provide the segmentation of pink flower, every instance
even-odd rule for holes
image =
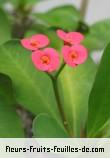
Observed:
[[[87,58],[88,54],[87,55],[87,50],[84,46],[80,45],[76,45],[72,46],[71,47],[69,46],[64,46],[62,50],[63,56],[64,56],[64,60],[69,66],[74,67],[80,64],[84,63]]]
[[[81,33],[77,32],[71,32],[67,33],[62,30],[57,30],[57,33],[58,37],[62,39],[63,40],[65,45],[72,45],[79,44],[84,38],[84,37]]]
[[[36,34],[38,35],[34,35],[30,38],[26,38],[21,40],[21,45],[22,43],[23,47],[29,50],[33,50],[32,51],[36,50],[40,48],[42,48],[48,45],[49,44],[49,40],[47,36],[40,34]]]
[[[46,48],[43,50],[37,50],[32,53],[32,60],[36,68],[42,71],[52,72],[53,71],[57,70],[60,63],[58,52],[54,49],[52,48]]]

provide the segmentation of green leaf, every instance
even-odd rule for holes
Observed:
[[[88,59],[86,63],[77,67],[78,68],[71,68],[67,66],[65,68],[59,77],[59,89],[62,101],[63,108],[67,117],[68,122],[71,129],[73,133],[74,137],[80,137],[81,131],[82,130],[84,130],[85,122],[87,117],[88,103],[89,94],[93,84],[94,78],[96,71],[96,67],[93,62],[89,59]]]
[[[51,29],[47,29],[46,31],[45,29],[45,33],[49,38],[51,42],[50,45],[50,47],[52,47],[60,51],[62,46],[63,46],[63,42],[59,39],[56,33],[57,32]]]
[[[11,38],[11,27],[6,14],[5,13],[1,8],[0,11],[0,44],[1,44],[5,42]]]
[[[104,54],[96,76],[95,82],[92,89],[89,100],[89,106],[88,123],[88,137],[96,137],[98,133],[102,127],[110,118],[110,68],[109,70],[110,64],[110,43],[106,48],[104,52]]]
[[[9,75],[13,82],[14,88],[15,97],[16,97],[18,103],[22,105],[29,110],[35,114],[38,114],[44,112],[51,114],[52,116],[58,120],[59,116],[59,113],[58,113],[56,101],[54,95],[52,84],[50,79],[46,73],[38,71],[37,70],[34,66],[31,59],[31,52],[28,51],[21,46],[20,42],[16,40],[14,40],[7,42],[7,43],[0,47],[0,72],[2,72],[8,75]]]
[[[25,34],[25,37],[29,37],[33,35],[34,34],[36,34],[41,33],[41,34],[46,32],[46,31],[50,28],[42,24],[33,24],[30,28]]]
[[[7,75],[0,74],[0,136],[1,138],[20,137],[24,137],[24,133],[22,128],[21,121],[19,119],[18,115],[16,113],[16,108],[15,104],[16,104],[13,93],[12,84],[12,83],[9,77],[5,76]]]
[[[110,118],[105,124],[102,130],[101,129],[102,135],[102,137],[105,138],[110,138]]]
[[[68,136],[64,128],[63,127],[61,128],[57,122],[51,117],[46,114],[41,114],[37,116],[34,121],[33,126],[34,137],[45,138],[67,138]]]
[[[36,13],[35,15],[37,18],[37,20],[42,20],[40,21],[48,25],[49,26],[53,26],[55,27],[64,29],[68,31],[74,30],[78,27],[78,23],[80,20],[80,15],[78,10],[74,7],[70,5],[65,5],[67,6],[63,6],[55,8],[45,13]]]
[[[93,24],[90,28],[90,31],[87,35],[84,42],[83,42],[85,45],[87,47],[91,50],[99,49],[103,49],[108,43],[110,40],[110,19],[106,20],[105,20],[95,23],[97,24]]]

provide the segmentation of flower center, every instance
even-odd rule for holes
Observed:
[[[78,57],[78,53],[76,51],[72,51],[71,50],[70,55],[71,60],[73,60],[77,58]]]
[[[45,55],[41,57],[41,59],[42,63],[48,65],[50,63],[50,59],[49,56]]]
[[[70,47],[72,43],[72,39],[69,35],[69,38],[68,36],[64,42],[64,45],[69,45]]]
[[[38,47],[39,46],[39,42],[37,41],[31,41],[31,46],[36,47]]]
[[[73,42],[72,41],[70,37],[68,38],[67,39],[68,44],[69,43]]]
[[[72,46],[71,45],[71,43],[67,41],[64,41],[64,45]]]

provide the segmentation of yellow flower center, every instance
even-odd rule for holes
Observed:
[[[72,42],[72,41],[71,37],[69,37],[64,41],[64,45],[68,45],[71,46]]]
[[[78,57],[78,53],[75,51],[71,51],[69,56],[71,56],[69,57],[73,60],[77,58]]]
[[[45,55],[41,57],[41,59],[42,63],[48,65],[50,63],[50,59],[49,56]]]
[[[69,43],[73,42],[72,41],[72,40],[69,36],[66,41]]]
[[[31,41],[31,46],[36,47],[38,47],[39,46],[39,42],[37,41]]]

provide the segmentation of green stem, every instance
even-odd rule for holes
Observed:
[[[57,103],[58,108],[62,121],[65,128],[70,137],[73,137],[73,135],[69,127],[67,119],[63,110],[60,98],[59,90],[57,84],[57,78],[63,69],[65,65],[65,64],[64,62],[55,76],[50,75],[52,74],[47,73],[48,75],[51,79],[54,91],[55,96]]]
[[[55,78],[59,78],[58,77],[60,73],[63,69],[65,67],[65,63],[63,61],[63,63],[58,71],[55,76]]]
[[[70,136],[70,137],[74,137],[73,136],[69,128],[68,124],[67,119],[63,110],[61,102],[58,88],[57,83],[56,77],[55,79],[52,79],[53,87],[55,95],[55,99],[56,98],[59,111],[60,114],[62,119],[63,124],[66,130]]]
[[[82,0],[80,10],[80,12],[83,18],[84,19],[86,15],[88,5],[89,1],[90,0]]]

